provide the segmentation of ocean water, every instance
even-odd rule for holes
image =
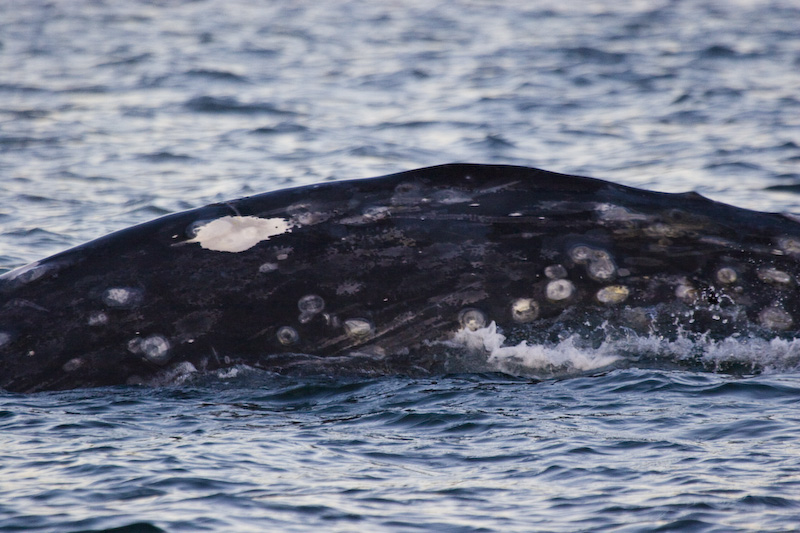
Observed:
[[[478,1],[224,1],[0,0],[0,272],[159,215],[244,195],[328,180],[368,177],[446,162],[511,163],[591,176],[661,191],[696,190],[712,198],[752,209],[800,213],[800,8],[792,1]],[[0,530],[7,531],[799,531],[800,527],[800,350],[795,342],[663,343],[643,339],[589,350],[567,342],[535,355],[545,368],[558,365],[565,373],[477,372],[412,378],[346,379],[281,377],[243,367],[215,375],[180,377],[156,387],[121,387],[23,395],[0,392]],[[697,351],[713,364],[687,365]]]

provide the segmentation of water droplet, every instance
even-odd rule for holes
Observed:
[[[604,287],[596,293],[597,300],[605,304],[615,304],[620,303],[626,300],[630,293],[628,287],[621,285],[612,285],[610,286]]]
[[[511,306],[512,317],[516,322],[525,323],[534,321],[539,316],[539,304],[535,300],[528,298],[521,298],[514,301]]]
[[[564,279],[559,279],[549,282],[546,288],[546,296],[548,300],[555,301],[561,301],[569,298],[575,293],[575,286],[571,281]]]
[[[568,273],[565,267],[560,264],[554,264],[546,267],[544,272],[546,277],[552,279],[561,279],[566,277]]]
[[[371,322],[362,318],[354,318],[345,320],[343,325],[345,332],[350,338],[357,339],[362,339],[370,336],[373,332],[374,328]]]
[[[775,330],[785,330],[790,328],[793,324],[793,320],[790,314],[784,310],[778,307],[773,306],[764,309],[759,314],[759,322],[765,327]]]
[[[735,270],[729,267],[724,267],[717,270],[716,277],[719,282],[723,284],[731,284],[735,282],[739,278]]]
[[[289,346],[297,343],[300,338],[298,333],[293,327],[285,326],[278,329],[276,336],[278,340],[281,344],[285,346]]]
[[[468,308],[462,310],[459,314],[458,318],[461,326],[470,330],[475,331],[484,327],[487,322],[487,316],[481,311],[474,308]]]

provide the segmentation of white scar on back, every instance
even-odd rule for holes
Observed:
[[[187,242],[200,244],[202,248],[214,251],[229,252],[236,253],[248,250],[260,242],[291,231],[292,226],[287,219],[279,218],[273,218],[267,219],[250,216],[225,216],[212,221],[195,230],[195,237]]]

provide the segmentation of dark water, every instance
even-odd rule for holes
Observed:
[[[800,467],[798,463],[800,376],[796,374],[736,380],[712,374],[632,370],[537,384],[496,375],[453,376],[421,380],[395,379],[341,383],[251,377],[249,384],[168,387],[156,390],[112,389],[4,397],[0,420],[2,451],[2,525],[10,529],[51,528],[61,531],[92,530],[135,523],[152,524],[169,531],[419,531],[718,530],[795,531],[800,510]]]
[[[667,191],[693,190],[744,207],[800,213],[800,8],[792,1],[515,2],[265,1],[57,2],[0,0],[0,272],[103,234],[165,213],[266,190],[333,179],[366,177],[451,161],[523,164]],[[280,378],[242,368],[227,375],[194,376],[155,388],[117,388],[28,395],[0,394],[0,530],[92,531],[125,526],[121,531],[795,531],[800,529],[800,353],[797,342],[701,341],[640,339],[626,345],[607,343],[597,350],[578,349],[568,341],[528,357],[570,369],[565,378],[527,379],[498,373],[343,381]],[[697,354],[730,374],[685,364]]]

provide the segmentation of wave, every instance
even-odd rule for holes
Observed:
[[[538,343],[525,340],[509,345],[499,329],[493,321],[487,327],[473,331],[467,328],[458,331],[451,344],[462,346],[471,351],[484,353],[489,369],[507,374],[542,379],[573,376],[608,368],[680,369],[740,374],[784,373],[800,370],[800,339],[771,338],[767,339],[756,336],[729,336],[721,339],[682,330],[669,337],[653,333],[641,334],[634,331],[603,324],[600,332],[606,337],[598,344],[585,336],[573,333],[553,343]]]

